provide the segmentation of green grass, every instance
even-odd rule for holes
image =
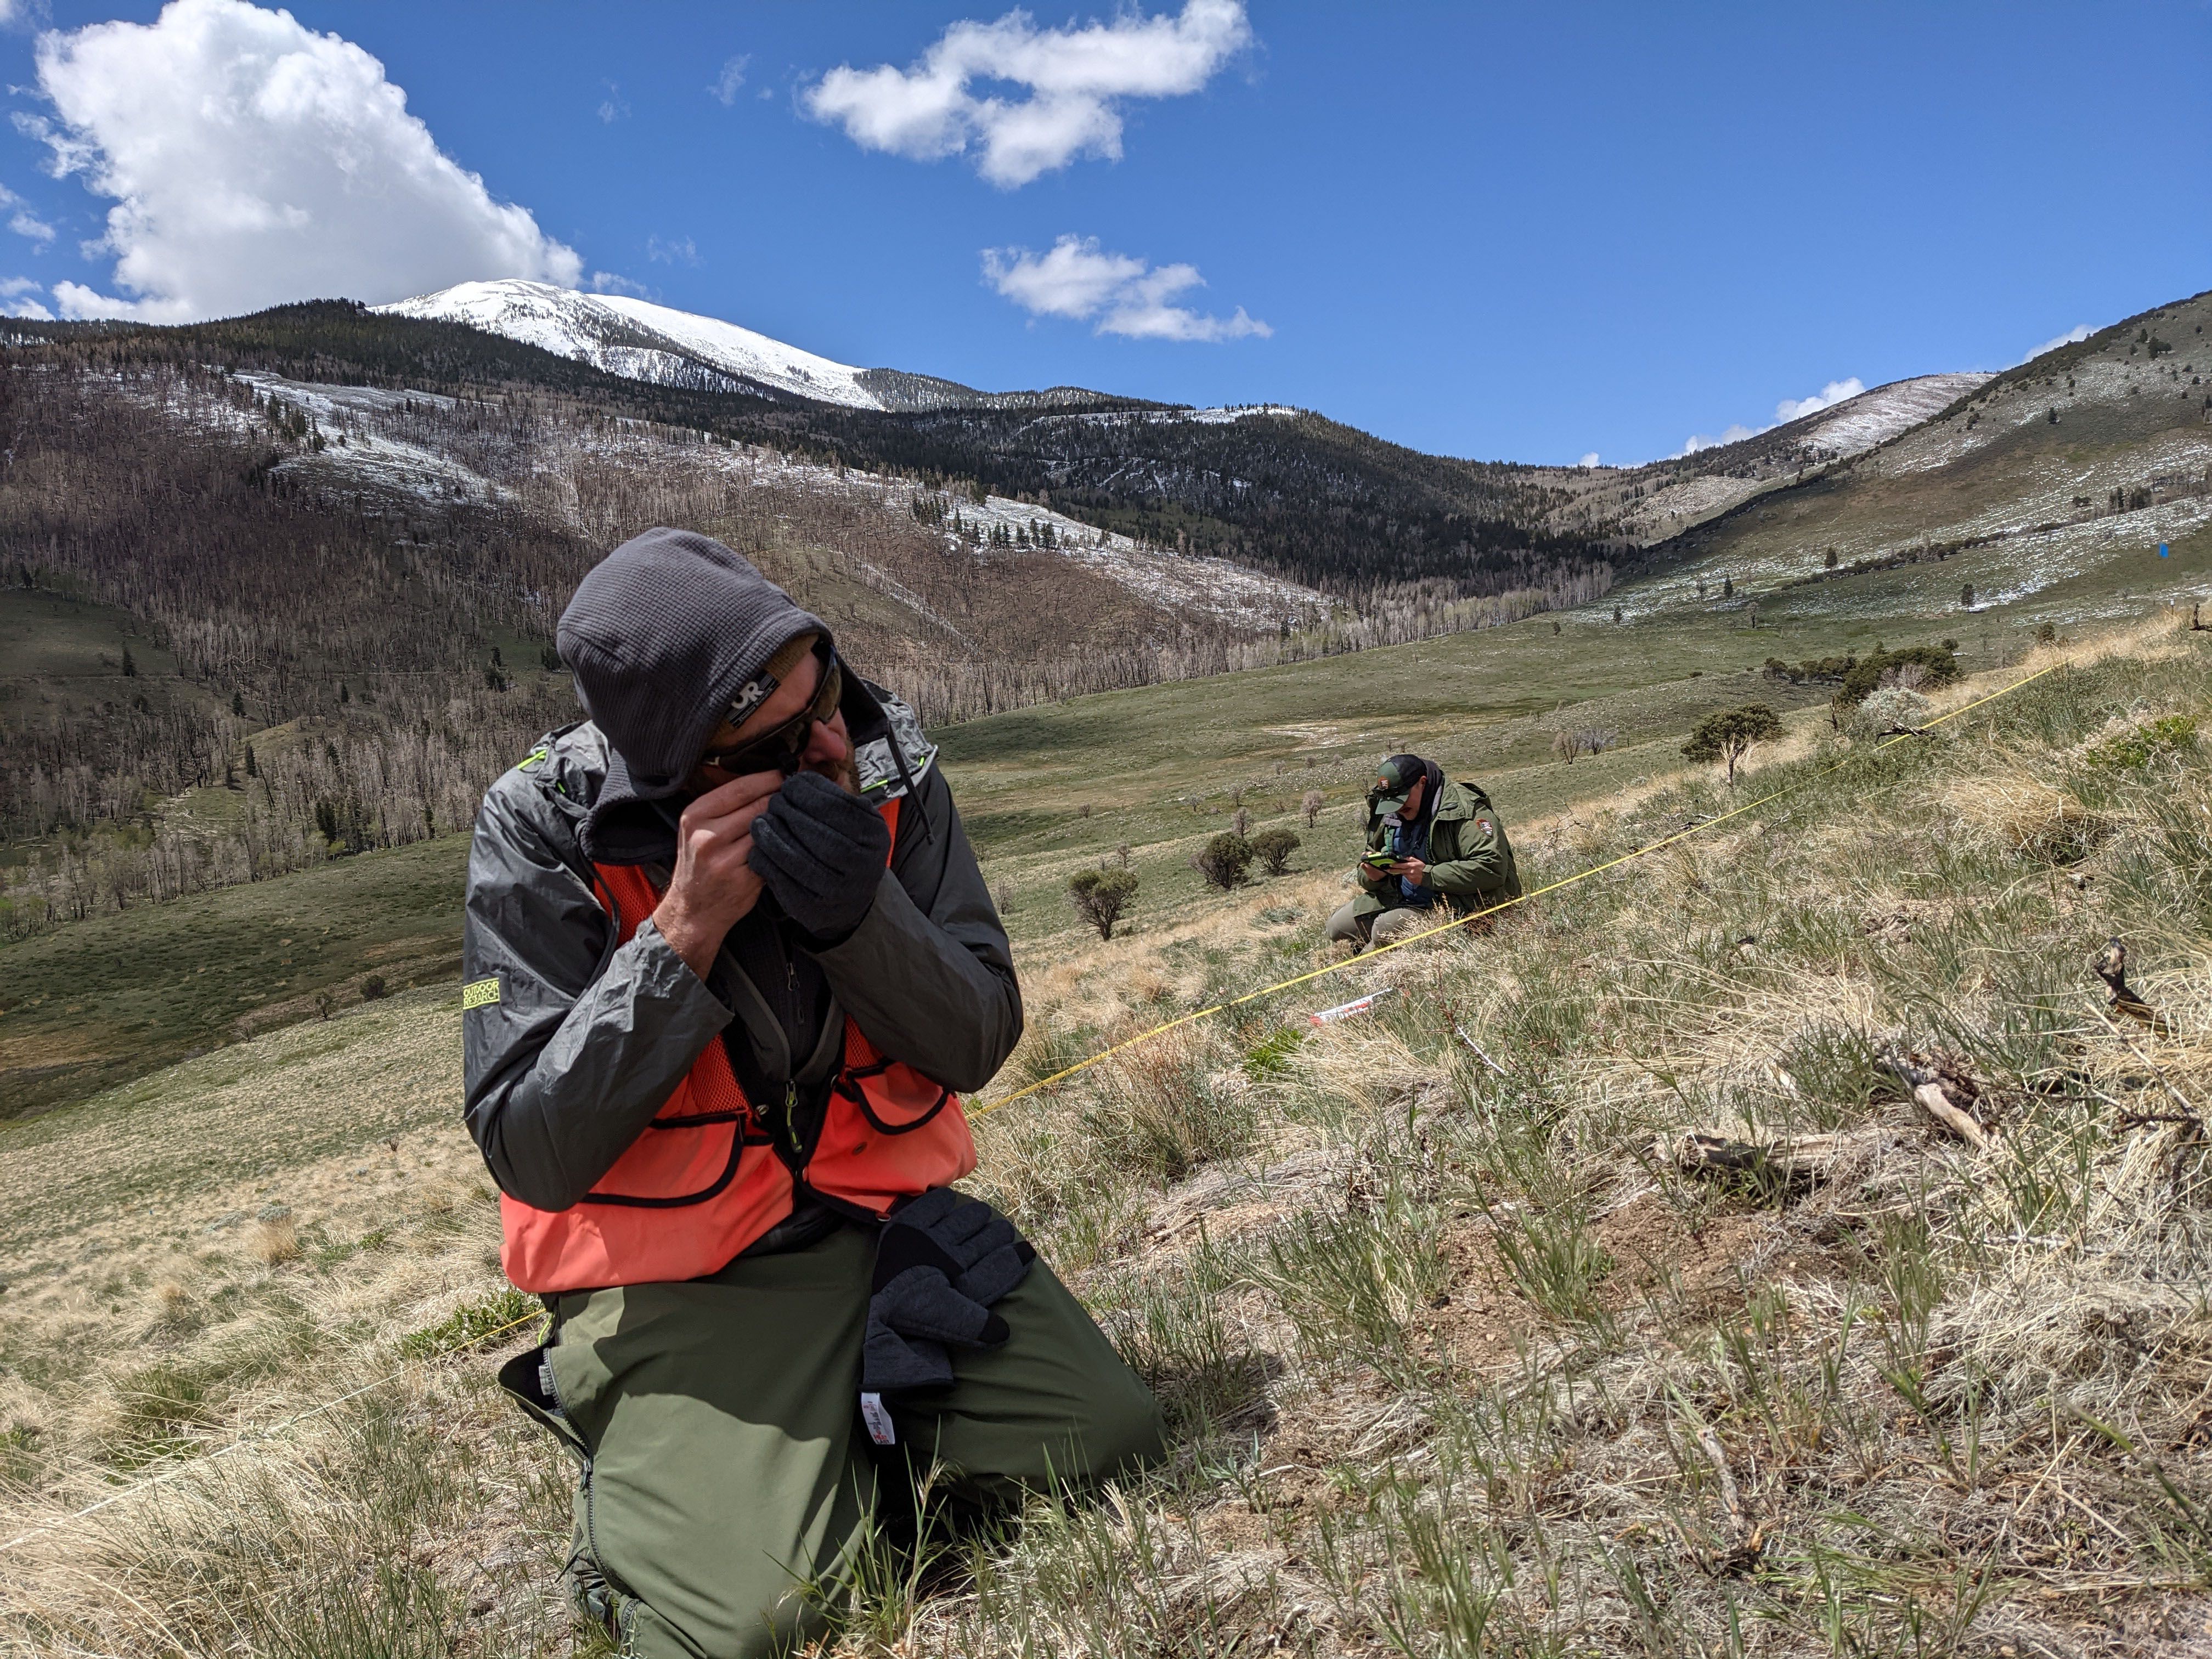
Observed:
[[[342,860],[310,872],[96,917],[0,947],[0,1120],[54,1107],[272,1025],[317,1018],[317,996],[328,994],[341,1006],[357,1000],[359,979],[374,971],[392,988],[457,978],[466,838],[453,836]]]
[[[544,1304],[536,1297],[508,1287],[483,1300],[460,1308],[445,1320],[409,1334],[399,1340],[399,1351],[404,1357],[428,1359],[456,1352],[496,1337],[507,1337],[524,1322],[544,1313]]]

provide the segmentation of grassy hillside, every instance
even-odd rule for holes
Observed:
[[[97,916],[0,948],[0,1120],[54,1107],[200,1052],[359,1001],[364,980],[376,975],[389,989],[458,978],[465,839],[451,836],[336,861],[316,870]]]
[[[2128,592],[2173,577],[2156,550],[2164,541],[2200,585],[2206,580],[2212,491],[2212,293],[2134,318],[1996,377],[1936,418],[1870,452],[1752,500],[1657,550],[1672,583],[1646,584],[1647,599],[1686,603],[1701,580],[1710,592],[1732,580],[1737,603],[1846,614],[1887,606],[1899,589],[1869,586],[1870,576],[1899,574],[1919,607],[1967,637],[1995,611],[2088,582],[2111,616],[2126,613]]]
[[[2075,649],[2076,665],[1927,738],[1875,750],[1811,707],[1735,799],[1796,783],[1788,798],[1502,921],[1181,1031],[981,1121],[979,1186],[1016,1214],[1162,1395],[1177,1449],[1170,1468],[1098,1508],[1036,1505],[1024,1527],[869,1590],[842,1654],[2188,1653],[2212,1631],[2202,1398],[2212,1370],[2201,1104],[2212,1084],[2209,755],[2168,717],[2212,718],[2207,639],[2160,621]],[[428,990],[263,1035],[46,1116],[0,1126],[0,1542],[152,1472],[173,1481],[9,1552],[0,1637],[26,1652],[550,1655],[580,1647],[550,1584],[567,1539],[565,1465],[492,1395],[489,1353],[420,1360],[526,1310],[500,1289],[487,1188],[459,1126],[455,1000]],[[1021,945],[1032,1030],[997,1095],[1103,1041],[1327,957],[1317,923],[1343,894],[1335,848],[1302,872],[1207,898],[1147,884],[1136,929],[1105,945],[1042,924],[1047,878],[1128,820],[1230,781],[1191,727],[1206,711],[1103,699],[953,735],[949,762],[1036,929]],[[1740,647],[1680,635],[1707,674],[1650,691],[1579,670],[1541,625],[1485,720],[1388,699],[1394,676],[1335,681],[1310,701],[1255,675],[1249,725],[1335,726],[1369,731],[1355,697],[1474,753],[1576,688],[1650,732],[1632,790],[1591,765],[1498,768],[1533,880],[1586,868],[1727,805],[1715,777],[1663,769],[1661,738]],[[1986,1151],[1949,1137],[1877,1064],[1889,1041],[1930,1058],[1991,1134]],[[2089,956],[2116,933],[2159,1023],[2110,1029]],[[1771,1150],[1768,1166],[1722,1179],[1686,1170],[1674,1151],[1690,1128]],[[399,1380],[218,1462],[190,1456],[396,1369]],[[1017,744],[1064,744],[1032,807],[1052,822],[1021,823]],[[1313,1031],[1306,1009],[1387,988],[1379,1015]],[[1259,776],[1336,731],[1234,751]],[[1781,1168],[1784,1141],[1834,1135],[1818,1170]],[[1952,707],[2049,659],[2033,657],[1944,694]]]
[[[2212,594],[2212,530],[2172,543],[2167,561],[2115,541],[2063,581],[1962,618],[1943,591],[1969,555],[1779,591],[1759,612],[1681,597],[1677,575],[1648,578],[1618,592],[1622,623],[1604,605],[1497,629],[1240,674],[1078,698],[947,727],[939,734],[968,827],[1023,949],[1066,949],[1080,932],[1061,895],[1070,872],[1127,848],[1142,884],[1128,925],[1148,930],[1205,892],[1189,857],[1243,807],[1255,829],[1285,824],[1306,839],[1294,868],[1333,868],[1349,842],[1366,776],[1379,755],[1414,746],[1488,788],[1510,829],[1674,770],[1683,735],[1706,713],[1755,699],[1786,710],[1824,706],[1832,687],[1771,681],[1758,666],[1956,638],[1970,670],[2014,660],[2043,623],[2061,626]],[[322,994],[346,1004],[371,972],[398,987],[445,970],[456,958],[465,842],[447,837],[337,860],[306,873],[106,915],[0,949],[0,1117],[52,1106],[271,1024],[312,1016]],[[119,613],[40,593],[0,592],[0,625],[43,653],[14,680],[20,710],[41,698],[77,696],[104,655],[119,663]],[[240,792],[211,786],[157,804],[156,822],[183,835],[240,810]],[[1607,753],[1563,766],[1550,753],[1555,734],[1593,726],[1617,734]],[[133,641],[155,696],[196,696],[179,681],[163,690],[161,654]],[[321,726],[252,732],[263,746],[328,741]],[[1313,788],[1327,804],[1310,831],[1297,809]]]

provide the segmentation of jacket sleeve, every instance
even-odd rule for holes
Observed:
[[[614,1164],[732,1015],[646,920],[628,943],[611,951],[611,922],[579,869],[565,823],[523,775],[511,771],[486,794],[471,840],[464,930],[465,1109],[467,1124],[501,1191],[535,1208],[559,1211],[574,1206]]]
[[[1024,1014],[1009,943],[939,770],[932,765],[902,808],[896,847],[868,915],[847,939],[813,952],[840,1002],[879,1051],[961,1093],[980,1089],[995,1074],[1021,1036]],[[927,823],[909,821],[917,807]]]
[[[1384,872],[1370,869],[1363,860],[1354,866],[1356,878],[1363,889],[1379,891],[1400,878]],[[1388,845],[1388,834],[1379,817],[1370,817],[1362,854],[1385,850]]]
[[[1464,898],[1480,898],[1497,893],[1511,884],[1513,870],[1510,856],[1494,827],[1482,827],[1481,820],[1471,819],[1459,823],[1455,856],[1448,861],[1429,865],[1425,884],[1443,894]]]

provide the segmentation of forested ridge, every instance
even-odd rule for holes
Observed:
[[[1617,561],[1629,544],[1607,528],[1563,530],[1553,520],[1571,498],[1559,470],[1425,455],[1304,411],[1199,419],[1156,404],[1057,388],[1052,395],[1088,401],[1044,410],[999,408],[886,413],[816,404],[775,388],[717,375],[726,389],[636,381],[462,325],[382,315],[346,301],[286,305],[246,318],[181,326],[8,321],[0,339],[82,365],[198,364],[314,381],[466,394],[523,386],[569,395],[623,417],[699,430],[807,458],[917,476],[936,484],[1042,501],[1084,521],[1190,552],[1225,556],[1328,589],[1561,563]]]

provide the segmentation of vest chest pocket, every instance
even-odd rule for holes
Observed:
[[[848,1069],[839,1075],[834,1085],[836,1092],[860,1111],[871,1127],[882,1135],[893,1136],[911,1133],[929,1124],[952,1098],[952,1094],[903,1063],[879,1060],[872,1064]]]
[[[727,1189],[738,1176],[750,1152],[756,1158],[769,1158],[769,1139],[752,1121],[749,1111],[727,1109],[688,1112],[678,1109],[655,1118],[585,1199],[584,1203],[640,1207],[678,1207],[705,1202]]]

